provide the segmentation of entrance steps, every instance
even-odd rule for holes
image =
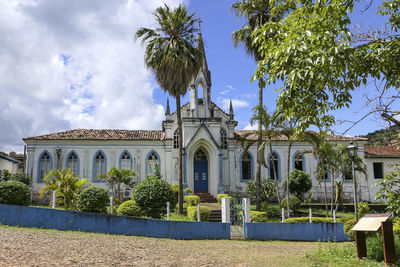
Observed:
[[[200,202],[203,203],[217,203],[217,199],[215,198],[210,194],[206,191],[196,191],[195,190],[194,195],[196,195],[200,197]]]
[[[222,220],[221,210],[212,210],[209,218],[209,222],[221,222]]]

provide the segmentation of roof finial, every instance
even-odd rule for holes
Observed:
[[[232,102],[231,98],[230,100],[230,105],[229,112],[230,120],[233,120],[234,116]]]
[[[170,111],[169,98],[167,98],[166,110],[165,115],[170,115]]]

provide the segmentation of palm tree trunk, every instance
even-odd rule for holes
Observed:
[[[270,149],[270,153],[271,157],[270,159],[268,159],[270,162],[270,167],[272,167],[272,170],[274,174],[275,185],[277,194],[277,198],[280,208],[282,208],[281,206],[281,202],[279,192],[279,188],[277,178],[277,170],[275,169],[275,165],[273,159],[271,162],[272,154],[273,156],[272,144],[270,139],[269,145]]]
[[[332,185],[331,183],[332,188],[331,201],[331,217],[333,217],[334,202],[335,194],[335,174],[332,170]]]
[[[256,183],[257,183],[256,190],[256,210],[259,211],[261,210],[261,164],[260,159],[258,156],[258,152],[261,146],[262,142],[262,126],[261,109],[263,106],[263,88],[261,83],[259,81],[259,101],[258,105],[260,109],[258,111],[258,131],[257,152],[257,162]]]
[[[325,176],[324,183],[324,188],[325,198],[326,214],[327,218],[329,215],[328,210],[327,195],[327,189],[326,178]]]
[[[183,148],[182,145],[182,130],[181,111],[180,100],[180,96],[179,91],[175,97],[176,99],[177,123],[178,125],[178,140],[179,160],[179,180],[178,201],[178,214],[181,215],[183,214],[183,187],[182,168],[183,170],[182,153]]]
[[[292,141],[289,141],[288,151],[287,166],[287,181],[286,188],[287,206],[287,218],[290,218],[290,207],[289,192],[290,174],[290,161],[291,151]]]

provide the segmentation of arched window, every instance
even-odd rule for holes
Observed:
[[[179,142],[178,144],[179,140],[179,137],[178,130],[177,128],[174,132],[174,140],[173,138],[174,142],[174,146],[175,150],[177,148],[179,148]]]
[[[74,173],[79,174],[79,160],[77,154],[73,151],[71,151],[68,156],[67,158],[67,162],[66,167],[67,169],[71,169],[71,172],[76,172]]]
[[[146,164],[146,173],[150,175],[154,175],[155,171],[156,163],[158,163],[158,169],[160,172],[160,160],[158,154],[154,151],[150,151],[147,157]]]
[[[279,172],[280,174],[279,165],[279,157],[277,153],[275,152],[271,152],[273,153],[269,155],[269,159],[268,163],[269,169],[269,177],[274,180],[275,180],[275,176],[278,181],[279,179]]]
[[[251,180],[253,171],[252,170],[253,165],[252,158],[251,154],[248,152],[244,153],[243,152],[241,159],[241,180],[243,181],[247,181]]]
[[[101,151],[100,151],[96,153],[94,159],[93,174],[93,178],[95,179],[101,174],[105,174],[106,172],[106,158],[103,152]]]
[[[205,161],[207,160],[207,156],[205,151],[201,148],[199,148],[196,152],[194,156],[194,160],[197,161]]]
[[[47,151],[44,151],[41,155],[39,159],[38,178],[38,182],[43,182],[43,180],[47,173],[51,170],[52,166],[52,159],[50,155]]]
[[[227,147],[227,135],[225,130],[223,129],[221,129],[220,132],[220,137],[221,147],[222,149],[226,149]]]
[[[304,154],[303,156],[300,152],[296,152],[293,157],[293,163],[294,169],[298,170],[305,171],[305,161]]]
[[[120,160],[120,169],[132,169],[132,159],[130,153],[128,151],[124,151],[121,155]]]

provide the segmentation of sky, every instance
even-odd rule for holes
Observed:
[[[230,34],[243,26],[244,21],[235,17],[230,8],[234,0],[82,0],[78,1],[62,0],[53,1],[43,0],[0,0],[0,86],[0,151],[8,152],[12,151],[23,152],[24,143],[22,138],[78,128],[103,129],[161,129],[161,123],[165,118],[165,103],[170,97],[171,111],[175,111],[175,100],[158,87],[152,72],[146,69],[144,62],[144,47],[132,37],[139,27],[155,28],[152,12],[164,3],[172,7],[182,4],[187,5],[189,10],[202,20],[201,26],[207,59],[212,78],[211,96],[212,101],[228,112],[231,99],[238,124],[237,129],[252,129],[249,123],[252,108],[257,104],[258,85],[249,83],[256,67],[254,60],[247,55],[242,47],[234,48]],[[362,87],[355,91],[351,108],[333,112],[337,120],[361,117],[367,110],[361,108],[365,101],[364,94],[374,89]],[[357,23],[378,27],[383,25],[383,20],[376,16],[376,4],[364,13],[357,9],[352,16]],[[346,133],[353,135],[365,134],[386,126],[372,116]],[[274,110],[278,85],[269,85],[264,92],[264,102],[268,109]],[[338,125],[333,128],[340,135],[349,125]],[[185,103],[189,100],[188,94],[181,101]]]

